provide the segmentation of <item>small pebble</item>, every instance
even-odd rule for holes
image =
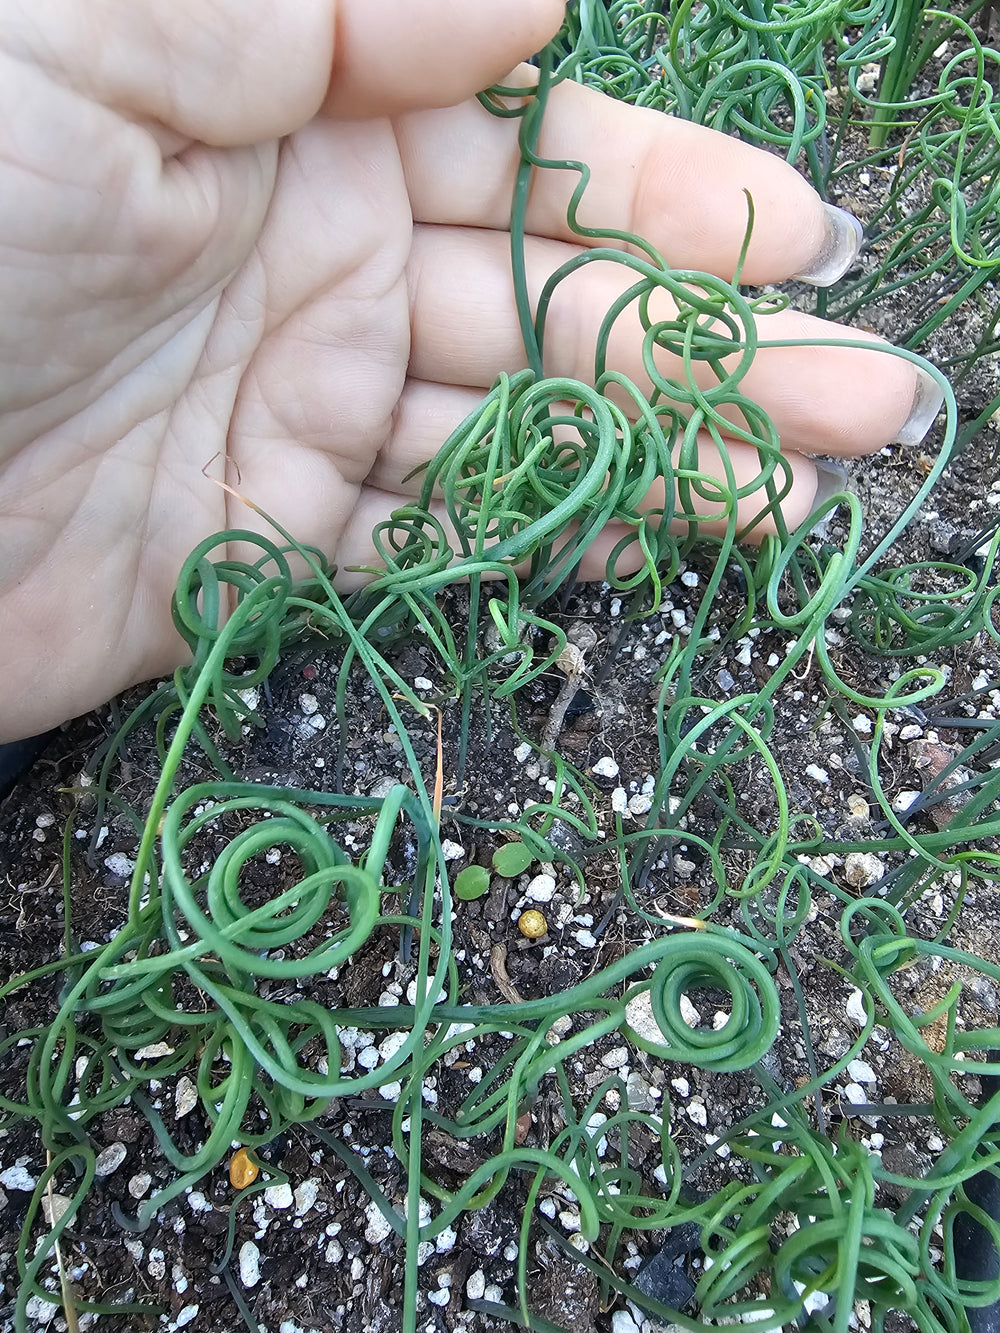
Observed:
[[[848,884],[856,888],[863,888],[882,879],[886,871],[886,866],[878,856],[871,852],[853,853],[846,855],[844,866],[844,874]]]
[[[123,879],[129,879],[135,869],[136,862],[120,852],[115,852],[104,860],[105,867],[115,875]]]
[[[392,1227],[379,1209],[376,1203],[372,1200],[365,1210],[367,1222],[365,1230],[365,1239],[372,1245],[381,1245],[392,1233]]]
[[[18,1191],[30,1192],[34,1190],[38,1180],[28,1172],[23,1165],[19,1164],[0,1172],[0,1182],[5,1188]]]
[[[179,1078],[176,1086],[174,1099],[175,1105],[175,1117],[179,1119],[188,1114],[197,1106],[199,1099],[197,1088],[193,1081],[185,1075]]]
[[[619,766],[611,756],[604,756],[596,761],[592,770],[595,775],[611,779],[617,777],[619,771]]]
[[[845,1008],[848,1018],[860,1027],[865,1025],[867,1018],[864,1002],[863,995],[860,989],[854,989],[848,998]]]
[[[547,903],[551,901],[556,889],[556,879],[551,875],[542,873],[531,879],[525,891],[526,897],[535,902]]]
[[[264,1198],[267,1205],[272,1208],[282,1210],[292,1207],[294,1202],[293,1190],[288,1182],[283,1182],[267,1188],[264,1192]]]
[[[616,1310],[612,1316],[612,1333],[641,1333],[640,1327],[636,1323],[629,1312],[624,1310]]]
[[[258,1247],[251,1241],[245,1241],[241,1247],[239,1253],[239,1268],[242,1285],[246,1288],[251,1288],[257,1285],[260,1280],[260,1253]]]
[[[865,1060],[856,1059],[849,1062],[847,1069],[848,1075],[855,1083],[871,1085],[877,1083],[877,1077],[873,1069]]]
[[[123,1163],[127,1155],[127,1150],[124,1144],[119,1141],[111,1144],[99,1153],[95,1162],[95,1175],[99,1178],[104,1178],[114,1173]]]

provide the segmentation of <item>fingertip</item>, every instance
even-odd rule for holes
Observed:
[[[502,79],[511,69],[546,45],[557,32],[565,14],[564,0],[477,0],[473,5],[460,0],[428,0],[416,7],[411,0],[343,0],[338,9],[332,78],[324,109],[329,114],[346,118],[399,115],[414,110],[454,106]]]

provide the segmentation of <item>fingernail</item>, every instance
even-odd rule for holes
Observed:
[[[861,248],[863,237],[862,223],[852,214],[834,205],[824,203],[827,225],[827,235],[822,249],[807,269],[796,274],[792,277],[819,287],[827,287],[833,284],[851,267]]]
[[[813,461],[817,476],[817,487],[810,509],[811,514],[823,510],[830,500],[848,489],[848,473],[843,465],[832,460],[819,459],[814,457]],[[828,525],[836,509],[836,505],[821,514],[810,530],[812,534],[825,539],[828,534]]]
[[[849,474],[843,465],[832,460],[812,458],[817,472],[817,488],[812,504],[813,511],[820,508],[835,495],[847,491]]]
[[[904,445],[915,445],[923,440],[934,424],[943,402],[944,394],[936,380],[927,371],[916,365],[917,384],[910,413],[907,419],[895,437],[895,442]]]

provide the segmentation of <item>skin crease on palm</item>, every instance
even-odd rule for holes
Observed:
[[[0,40],[0,741],[37,733],[185,660],[168,608],[178,568],[197,541],[222,528],[267,526],[213,482],[225,479],[342,567],[371,560],[370,530],[400,502],[411,466],[430,457],[501,371],[525,364],[512,299],[507,221],[517,157],[516,123],[489,117],[473,95],[495,81],[534,77],[530,68],[507,74],[558,29],[563,0],[144,0],[7,0]],[[782,161],[719,135],[564,84],[552,93],[543,128],[542,155],[585,159],[594,169],[581,220],[646,235],[674,266],[731,275],[744,237],[747,189],[757,209],[743,280],[767,283],[808,271],[827,242],[826,212],[807,184]],[[858,455],[892,442],[911,412],[917,377],[908,363],[872,350],[802,348],[761,350],[742,387],[773,416],[796,479],[784,511],[791,527],[807,514],[818,486],[808,454]],[[564,284],[550,313],[545,371],[587,378],[597,325],[624,279],[615,265],[592,264]],[[527,268],[532,289],[579,246],[564,220],[570,173],[546,172],[534,183],[528,211]],[[830,336],[831,328],[792,312],[770,318],[767,337]],[[616,368],[640,375],[638,324],[615,332]],[[601,577],[603,553],[584,572]]]

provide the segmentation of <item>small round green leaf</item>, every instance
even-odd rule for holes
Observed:
[[[503,877],[510,878],[518,875],[527,869],[534,859],[533,853],[523,842],[517,841],[505,845],[494,852],[492,860],[493,866],[496,872]]]
[[[478,865],[470,865],[460,872],[454,881],[454,893],[457,898],[463,900],[470,900],[478,898],[487,892],[489,885],[489,874],[485,867]]]

